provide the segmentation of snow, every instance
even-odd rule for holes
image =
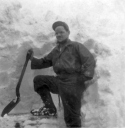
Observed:
[[[0,119],[0,128],[15,128],[13,127],[18,128],[22,127],[25,128],[37,128],[35,127],[42,128],[47,128],[51,127],[53,128],[57,128],[57,120],[53,118],[49,119],[46,118],[40,119],[36,117],[32,118],[27,114],[26,115],[10,116],[5,115],[4,118],[5,119]]]
[[[79,0],[41,0],[31,0],[0,0],[0,70],[0,114],[3,109],[15,96],[15,88],[19,78],[25,59],[26,54],[28,49],[32,47],[34,50],[35,56],[40,57],[44,56],[47,53],[53,48],[55,39],[54,33],[51,27],[54,21],[60,20],[65,21],[69,26],[71,32],[70,39],[78,41],[82,43],[91,51],[95,58],[97,63],[96,66],[94,80],[88,83],[90,86],[84,93],[83,95],[81,112],[82,116],[82,123],[83,127],[88,128],[124,128],[125,126],[125,64],[125,43],[124,45],[125,37],[125,1],[123,0]],[[41,70],[31,70],[29,61],[20,89],[21,96],[21,100],[17,106],[13,109],[11,113],[16,113],[29,112],[33,108],[38,108],[43,104],[39,96],[34,92],[33,87],[33,77],[39,74],[54,75],[52,68]],[[39,125],[38,127],[46,127],[63,127],[64,125],[63,114],[60,114],[60,117],[57,122],[57,126],[53,125],[53,123],[49,120],[42,120],[34,122],[35,121],[27,120],[26,121],[27,117],[22,116],[22,118],[18,117],[8,117],[7,114],[4,118],[0,118],[0,128],[15,127],[16,121],[26,120],[21,124],[25,125],[25,128],[37,127],[37,124],[32,126],[28,123],[34,124],[33,123],[39,122]],[[58,109],[58,98],[55,94],[53,97],[54,101]],[[43,121],[47,121],[52,123],[50,124],[40,124]]]

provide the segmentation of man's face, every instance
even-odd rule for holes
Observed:
[[[64,27],[62,26],[58,26],[57,28],[56,26],[55,33],[56,37],[58,42],[62,42],[63,41],[69,37],[69,31],[66,31]]]

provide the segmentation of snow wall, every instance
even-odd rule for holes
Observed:
[[[96,65],[94,80],[90,82],[90,86],[83,95],[81,112],[82,114],[82,123],[83,127],[90,128],[125,128],[125,43],[124,45],[125,37],[125,1],[123,0],[63,0],[37,0],[37,3],[35,0],[29,1],[31,0],[0,0],[0,113],[3,109],[15,96],[15,88],[17,84],[24,63],[27,50],[31,47],[35,48],[34,49],[35,56],[41,57],[48,53],[52,49],[54,45],[55,38],[54,33],[51,26],[55,21],[60,20],[65,21],[69,25],[71,33],[69,39],[78,41],[82,43],[91,51],[94,56],[96,60]],[[21,100],[17,106],[11,111],[14,113],[25,112],[29,112],[33,108],[41,106],[42,102],[39,96],[34,92],[33,85],[33,79],[35,75],[41,74],[45,74],[54,75],[52,68],[41,70],[31,70],[29,61],[20,89],[21,96]],[[53,94],[54,102],[58,108],[58,97]]]

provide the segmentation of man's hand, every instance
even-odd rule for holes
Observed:
[[[88,80],[87,77],[83,76],[85,75],[81,75],[78,77],[78,81],[82,83],[87,81]]]
[[[80,83],[81,85],[85,84],[84,87],[85,91],[89,86],[90,85],[89,82],[92,78],[91,77],[87,77],[83,75],[80,75],[78,78],[79,85]]]
[[[27,58],[25,59],[32,60],[33,55],[34,53],[32,48],[28,50],[26,57]]]

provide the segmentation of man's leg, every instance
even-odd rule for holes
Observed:
[[[53,102],[50,92],[55,93],[53,94],[58,94],[58,87],[57,85],[58,81],[56,77],[52,76],[47,76],[39,75],[35,77],[33,83],[34,81],[34,90],[40,95],[42,100],[43,100],[43,104],[44,103],[46,108],[52,108],[56,109],[56,108]]]
[[[81,97],[77,96],[73,94],[66,94],[66,92],[64,96],[63,94],[62,102],[63,100],[64,112],[64,117],[67,127],[74,127],[78,128],[76,127],[81,127],[81,117],[80,113],[81,105]]]
[[[70,82],[66,83],[64,83],[62,82],[63,85],[62,86],[61,85],[59,89],[62,100],[62,101],[64,108],[64,117],[67,127],[72,128],[72,127],[76,128],[81,127],[81,113],[80,115],[81,111],[80,113],[81,107],[81,100],[83,92],[83,88],[80,87],[74,79],[74,81],[72,80],[70,84]]]

